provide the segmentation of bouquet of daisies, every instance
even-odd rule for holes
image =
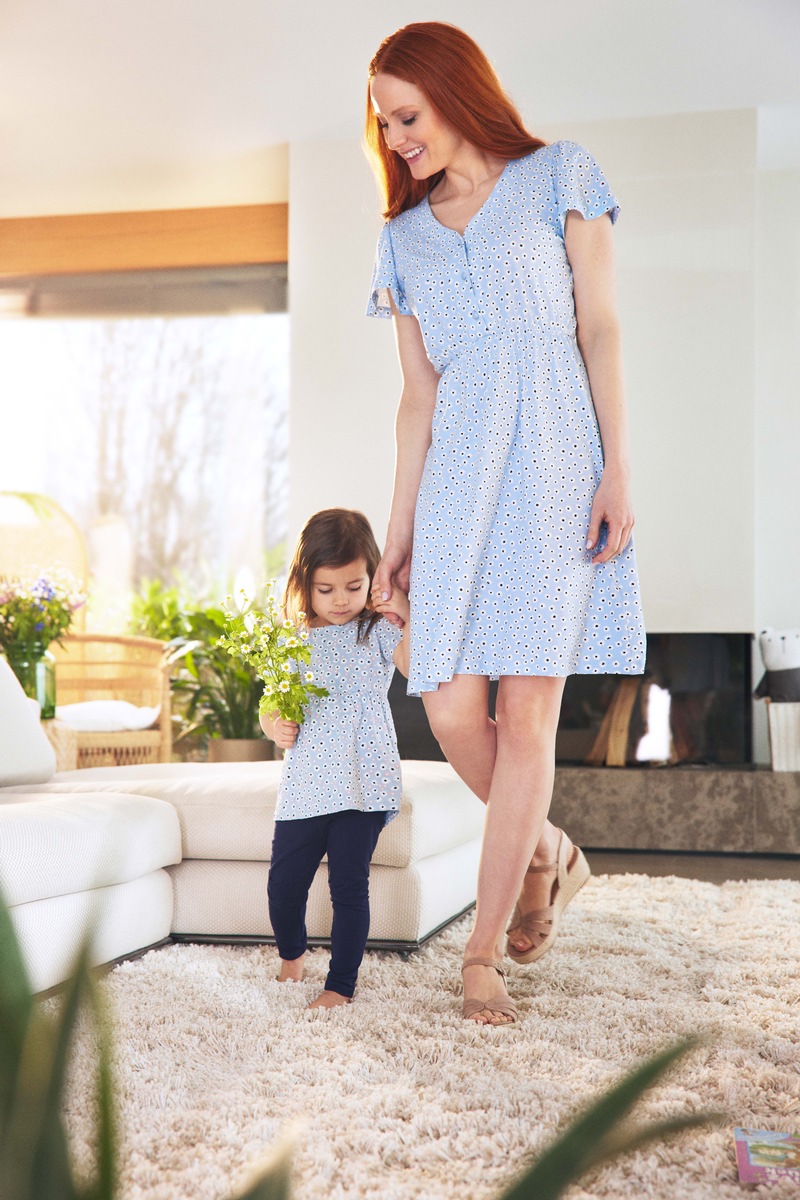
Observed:
[[[313,672],[309,668],[311,653],[306,630],[283,618],[274,597],[275,580],[268,583],[265,608],[261,609],[241,591],[241,601],[234,604],[232,597],[228,597],[223,607],[226,615],[225,634],[219,639],[219,645],[251,667],[264,683],[264,692],[259,705],[260,713],[278,712],[281,718],[302,724],[310,697],[328,697],[327,689],[315,685]],[[306,614],[299,613],[301,622]]]

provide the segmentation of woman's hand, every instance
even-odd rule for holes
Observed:
[[[288,749],[294,747],[299,731],[299,724],[281,718],[279,712],[275,711],[269,714],[261,714],[260,719],[260,725],[265,734],[281,749]]]
[[[374,607],[392,600],[393,594],[396,588],[407,595],[410,581],[411,547],[394,546],[388,545],[375,573],[371,587],[372,602]],[[393,612],[387,612],[386,617],[392,623],[398,625],[401,623]]]
[[[408,623],[410,615],[410,607],[407,594],[395,585],[391,599],[382,601],[379,593],[373,592],[372,600],[374,609],[392,623],[401,628],[405,627]]]
[[[607,542],[602,551],[593,557],[594,564],[604,563],[620,555],[629,542],[634,523],[629,484],[626,476],[606,468],[603,473],[600,484],[593,500],[586,546],[588,552],[596,545],[599,536],[601,523],[605,521],[608,531]]]

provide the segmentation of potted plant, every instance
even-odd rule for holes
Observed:
[[[132,602],[130,632],[158,638],[170,644],[171,687],[176,748],[193,757],[201,748],[211,761],[258,760],[272,757],[272,744],[264,737],[259,724],[258,711],[263,686],[253,669],[242,663],[236,664],[218,642],[225,631],[226,614],[221,606],[190,597],[184,583],[166,585],[160,580],[144,579]]]
[[[87,600],[74,579],[62,573],[28,580],[17,578],[0,578],[0,647],[27,695],[39,702],[42,719],[52,719],[55,715],[56,700],[55,685],[55,661],[48,648],[52,642],[60,642],[72,623],[73,613]]]
[[[232,656],[220,642],[226,632],[228,617],[222,606],[210,605],[184,613],[187,629],[185,634],[173,640],[172,660],[180,666],[171,686],[177,697],[184,699],[181,706],[185,726],[177,741],[193,734],[208,738],[208,761],[255,761],[272,757],[272,744],[264,735],[259,724],[259,707],[264,685],[254,669],[247,663]]]

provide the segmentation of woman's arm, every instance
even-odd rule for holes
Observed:
[[[605,520],[608,526],[608,546],[592,560],[602,564],[622,552],[630,538],[634,522],[630,493],[630,472],[627,419],[624,392],[620,330],[616,307],[612,228],[610,216],[587,220],[578,212],[570,210],[566,218],[565,245],[573,276],[578,344],[587,370],[603,446],[605,467],[593,504],[587,542],[587,550],[596,543],[601,522]]]
[[[415,317],[400,315],[392,301],[392,307],[403,385],[396,421],[396,462],[393,496],[385,549],[373,581],[373,593],[390,599],[394,585],[408,592],[414,515],[425,458],[431,439],[431,426],[439,377],[427,356],[418,322]]]

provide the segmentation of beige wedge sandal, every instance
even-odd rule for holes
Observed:
[[[575,856],[571,867],[567,863],[567,841],[562,829],[560,836],[557,862],[529,867],[526,873],[543,873],[556,871],[557,875],[551,894],[551,902],[548,907],[522,914],[517,904],[507,932],[518,930],[529,940],[534,943],[528,951],[520,952],[507,940],[506,952],[513,961],[524,964],[536,961],[550,949],[555,940],[561,915],[566,906],[590,877],[591,871],[583,853],[578,847],[574,847]]]
[[[463,1004],[463,1016],[467,1019],[471,1019],[484,1011],[493,1016],[504,1016],[512,1019],[493,1026],[499,1028],[517,1021],[518,1017],[518,1008],[508,996],[499,996],[485,1000],[464,997]],[[462,973],[465,968],[476,965],[494,968],[501,977],[505,980],[505,973],[497,960],[479,957],[470,957],[462,963]]]

